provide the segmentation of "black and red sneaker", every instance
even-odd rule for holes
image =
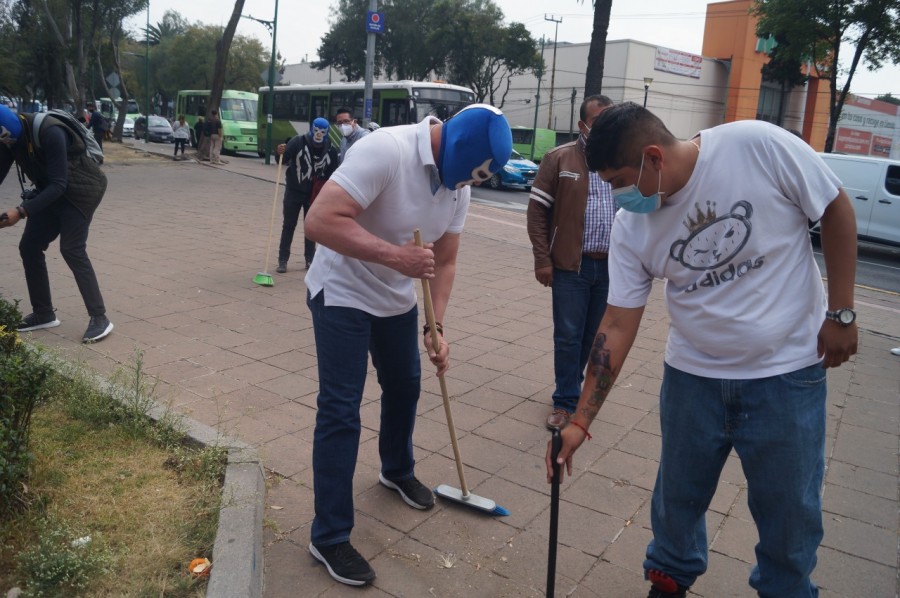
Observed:
[[[666,573],[656,570],[648,570],[646,574],[647,579],[652,582],[652,586],[647,598],[685,598],[688,587],[680,585]]]

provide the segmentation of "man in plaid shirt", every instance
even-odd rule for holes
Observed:
[[[609,282],[607,266],[610,233],[616,209],[610,186],[595,173],[589,172],[584,155],[585,142],[595,118],[613,103],[607,96],[591,95],[580,104],[579,139],[553,149],[544,156],[532,187],[527,213],[528,232],[533,247],[536,280],[545,286],[551,287],[553,305],[555,390],[553,394],[553,407],[546,423],[548,428],[563,428],[574,411],[581,393],[584,371],[596,330],[605,312]]]

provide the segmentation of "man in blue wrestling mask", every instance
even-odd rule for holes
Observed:
[[[449,349],[444,336],[444,318],[455,274],[460,239],[470,201],[470,184],[486,180],[506,164],[513,148],[509,125],[500,110],[487,105],[470,105],[445,122],[429,115],[418,124],[384,128],[359,140],[318,196],[305,221],[305,234],[321,246],[305,280],[314,327],[320,388],[313,444],[315,511],[309,550],[338,582],[362,586],[375,579],[375,572],[349,542],[354,520],[353,481],[360,436],[360,410],[370,353],[381,389],[380,482],[415,509],[430,509],[434,503],[432,491],[415,478],[412,436],[420,391],[421,373],[418,343],[422,337],[432,363],[441,375],[449,369]],[[423,336],[418,324],[415,279],[430,279],[440,350],[434,351],[427,325]],[[416,246],[412,231],[420,229],[425,247]]]
[[[304,220],[318,192],[337,167],[338,163],[337,149],[333,147],[328,135],[329,123],[325,118],[319,117],[312,122],[307,133],[296,136],[287,143],[280,145],[275,149],[287,166],[283,207],[283,227],[279,247],[279,252],[276,272],[285,274],[294,235],[302,208]],[[309,267],[315,255],[316,245],[304,234],[304,248],[305,268]]]

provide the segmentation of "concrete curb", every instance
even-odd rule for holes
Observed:
[[[179,414],[179,418],[186,424],[188,438],[206,446],[221,446],[227,448],[228,458],[223,486],[217,533],[213,548],[211,576],[206,591],[207,598],[239,596],[258,598],[263,595],[263,515],[265,507],[265,478],[261,460],[253,448],[239,440],[219,434],[215,429]]]
[[[204,446],[218,446],[227,449],[227,462],[221,496],[218,524],[212,557],[212,566],[206,592],[206,598],[229,598],[234,596],[261,598],[263,594],[263,517],[265,506],[265,477],[261,459],[253,447],[235,438],[223,435],[216,430],[154,401],[147,414],[154,422],[175,415],[184,428],[186,441]],[[66,375],[73,365],[54,355],[43,353],[43,357],[59,374]],[[115,387],[114,383],[99,374],[91,373],[90,377],[98,389],[106,391]]]

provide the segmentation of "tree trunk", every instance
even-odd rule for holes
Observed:
[[[69,49],[66,40],[62,34],[52,14],[47,0],[42,0],[41,4],[44,9],[48,24],[59,46],[59,49],[63,57],[66,75],[66,82],[69,93],[73,102],[77,104],[81,95],[77,82],[75,70],[69,58]]]
[[[229,51],[244,4],[244,0],[236,0],[233,12],[220,40],[216,43],[216,59],[212,84],[210,94],[206,117],[209,118],[211,110],[218,109],[224,88],[225,70]]]
[[[594,11],[593,28],[585,78],[585,97],[602,93],[602,84],[604,67],[606,43],[612,4],[612,0],[594,0]]]

